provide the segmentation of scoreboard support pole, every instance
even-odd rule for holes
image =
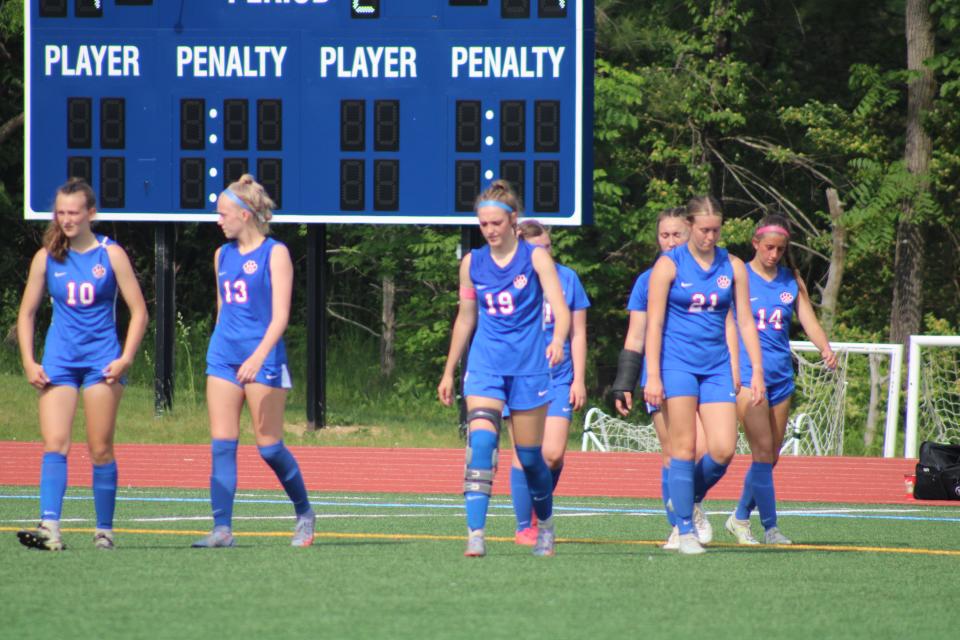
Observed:
[[[308,226],[307,247],[307,373],[307,405],[306,409],[308,429],[313,430],[325,427],[326,392],[325,392],[328,332],[326,309],[328,285],[327,279],[328,269],[326,224],[312,224]]]
[[[467,433],[469,426],[467,423],[467,410],[465,396],[463,393],[463,377],[466,373],[468,362],[468,347],[461,356],[460,365],[460,383],[458,387],[460,391],[458,395],[459,419],[459,431],[462,438],[466,439]],[[478,225],[461,225],[460,255],[465,256],[474,249],[482,246],[484,241],[479,229]]]
[[[175,243],[175,226],[173,222],[155,223],[155,292],[156,298],[155,341],[155,413],[158,417],[173,407],[174,377],[175,280],[174,269]]]

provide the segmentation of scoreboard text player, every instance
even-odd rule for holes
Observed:
[[[214,203],[220,191],[244,172],[254,173],[278,204],[275,220],[294,222],[471,223],[473,198],[497,176],[510,180],[520,192],[528,215],[556,224],[577,225],[589,221],[591,204],[593,0],[29,0],[25,3],[27,40],[26,219],[48,219],[54,190],[69,176],[85,177],[99,194],[100,218],[111,220],[182,221],[215,220]]]

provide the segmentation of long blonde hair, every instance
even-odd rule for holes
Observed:
[[[92,188],[83,178],[71,177],[57,189],[54,204],[53,216],[43,236],[43,245],[49,255],[57,262],[64,262],[69,250],[69,240],[63,231],[56,218],[56,198],[62,195],[71,195],[80,193],[84,195],[86,209],[96,208],[96,197]]]
[[[251,174],[243,174],[239,179],[229,185],[228,189],[247,204],[253,215],[253,219],[258,230],[266,236],[270,233],[269,222],[272,218],[272,213],[276,205],[264,188]]]

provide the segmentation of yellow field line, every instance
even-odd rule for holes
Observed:
[[[772,547],[784,551],[811,551],[903,554],[960,557],[960,550],[842,545],[794,544],[792,545],[761,545],[756,549],[768,549]],[[318,532],[314,536],[319,539],[356,539],[410,541],[462,541],[465,537],[457,535],[354,533]],[[580,538],[559,538],[558,542],[567,544],[661,546],[663,541]],[[125,528],[115,528],[114,533],[131,534],[199,536],[208,534],[208,530],[139,529]],[[289,531],[274,531],[270,532],[233,532],[234,537],[267,538],[279,537],[284,538],[291,536]],[[93,533],[95,528],[62,528],[61,531],[68,533]],[[733,543],[712,543],[709,548],[738,548],[747,549]],[[497,542],[513,542],[513,537],[487,536],[485,540]],[[0,532],[15,532],[21,528],[0,526]]]

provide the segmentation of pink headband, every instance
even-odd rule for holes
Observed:
[[[789,239],[790,235],[789,231],[785,228],[781,226],[773,224],[761,227],[756,231],[755,236],[756,237],[762,236],[766,233],[778,233],[784,236]]]

